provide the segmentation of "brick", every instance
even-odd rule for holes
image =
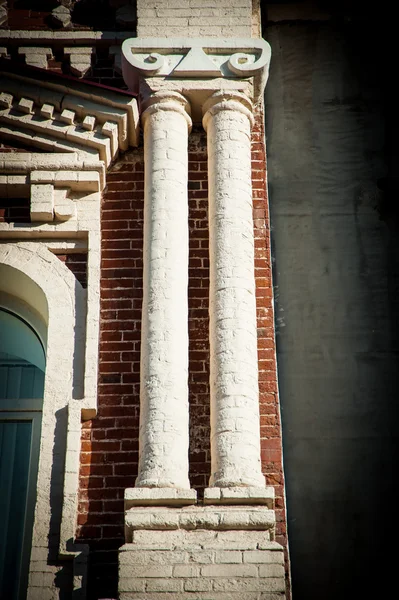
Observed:
[[[192,562],[200,564],[206,564],[213,563],[214,561],[214,554],[213,552],[201,551],[197,551],[195,552],[188,552],[188,562]]]
[[[283,564],[283,551],[272,551],[268,550],[262,551],[257,550],[255,551],[245,551],[243,554],[243,559],[244,563],[270,563]]]
[[[164,565],[169,566],[175,562],[178,563],[184,563],[188,558],[187,553],[178,551],[171,553],[167,551],[153,550],[149,551],[143,550],[137,550],[128,548],[130,549],[120,553],[120,565]],[[129,545],[125,546],[129,548]]]
[[[228,563],[236,563],[234,564],[242,563],[243,559],[242,552],[238,551],[219,551],[215,553],[215,562],[219,564]]]
[[[274,578],[260,579],[256,577],[248,578],[242,577],[244,578],[230,578],[226,579],[222,578],[214,580],[214,592],[248,592],[252,591],[265,592],[281,592],[285,591],[285,582],[284,578]]]
[[[147,581],[146,586],[146,592],[178,592],[183,591],[183,581],[179,580],[171,579],[155,579]]]
[[[118,586],[120,592],[144,592],[145,590],[146,584],[145,580],[139,580],[135,578],[129,577],[122,577],[120,576],[118,580]]]
[[[213,586],[212,581],[204,579],[196,578],[198,579],[186,579],[184,582],[184,590],[191,592],[198,592],[211,591]]]
[[[201,572],[200,566],[196,565],[189,564],[185,564],[183,565],[176,565],[173,570],[173,577],[199,577]]]
[[[257,566],[250,564],[246,565],[242,564],[214,564],[212,565],[208,565],[201,568],[201,575],[204,577],[230,577],[234,578],[241,577],[257,577],[258,573],[258,569]]]
[[[280,564],[273,564],[261,565],[259,568],[259,576],[266,578],[279,578],[279,577],[284,579],[285,573],[283,559]]]

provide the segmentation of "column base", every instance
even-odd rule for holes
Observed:
[[[285,576],[283,548],[270,538],[273,531],[274,515],[267,528],[266,520],[262,529],[251,528],[250,524],[254,509],[241,508],[239,512],[231,507],[212,509],[208,507],[199,508],[169,509],[170,513],[175,513],[179,524],[168,530],[172,525],[170,518],[164,519],[158,510],[151,513],[158,521],[158,528],[138,529],[138,519],[132,532],[130,542],[121,547],[119,553],[119,600],[160,600],[164,598],[205,600],[260,600],[285,600]],[[229,518],[229,528],[224,530],[221,526],[211,526],[211,520],[215,518],[222,522],[227,513],[236,513],[235,530],[232,521],[232,514]],[[258,512],[273,513],[267,509],[258,507]],[[189,517],[191,512],[191,517],[183,523],[182,516]],[[160,521],[165,525],[160,529]]]
[[[204,492],[204,504],[209,505],[217,505],[221,504],[228,505],[235,505],[233,504],[246,505],[250,504],[255,505],[266,505],[269,509],[274,509],[275,491],[272,486],[267,486],[265,487],[228,487],[224,488],[218,487],[214,487],[206,488]]]
[[[177,507],[195,504],[197,499],[197,492],[193,489],[184,489],[161,487],[163,488],[138,488],[127,488],[125,491],[125,511],[135,506],[172,506]]]
[[[158,507],[151,511],[144,507],[135,506],[125,511],[125,541],[131,541],[134,537],[136,531],[144,530],[153,531],[170,531],[177,530],[177,536],[184,530],[211,530],[216,531],[239,530],[258,531],[267,532],[267,540],[274,540],[275,520],[275,512],[263,506],[220,506],[216,507],[210,506],[193,506],[178,508],[166,507]]]

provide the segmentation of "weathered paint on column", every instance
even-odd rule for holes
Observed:
[[[188,306],[187,294],[188,278],[188,208],[187,189],[188,167],[187,143],[191,120],[187,112],[188,104],[184,97],[175,92],[164,92],[153,95],[146,103],[142,118],[144,129],[145,189],[144,229],[144,263],[141,353],[141,395],[139,472],[135,487],[166,487],[189,488],[188,471]]]
[[[252,119],[252,103],[243,93],[217,92],[205,103],[203,123],[208,137],[209,205],[210,249],[210,323],[211,373],[210,377],[211,397],[211,471],[210,486],[221,487],[247,486],[262,487],[266,483],[261,472],[257,343],[252,202],[250,137]]]

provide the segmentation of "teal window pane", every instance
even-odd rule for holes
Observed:
[[[18,317],[5,310],[0,309],[0,399],[42,398],[44,389],[45,354],[40,339],[27,323]]]
[[[0,308],[0,600],[26,600],[29,563],[36,496],[36,486],[40,444],[41,414],[44,389],[45,363],[45,352],[39,337],[26,321],[5,309]]]
[[[28,421],[0,421],[0,561],[0,598],[17,600],[20,577],[21,562],[25,524],[25,517],[31,453],[31,441],[32,423]]]

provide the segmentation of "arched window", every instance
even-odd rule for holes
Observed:
[[[26,595],[35,501],[39,451],[42,407],[44,390],[45,356],[45,349],[39,336],[27,320],[12,312],[9,302],[7,308],[0,307],[0,556],[0,598],[6,598],[10,600],[23,600]]]

